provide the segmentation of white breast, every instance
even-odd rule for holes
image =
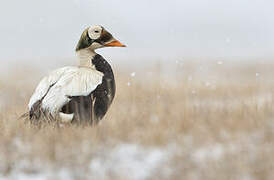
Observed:
[[[102,73],[93,69],[85,67],[66,67],[55,70],[47,76],[42,79],[31,98],[29,104],[29,111],[34,103],[42,99],[42,109],[49,112],[50,114],[54,115],[59,112],[64,105],[70,101],[69,96],[86,96],[96,89],[97,86],[102,83],[102,79],[103,75]]]

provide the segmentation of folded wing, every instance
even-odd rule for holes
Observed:
[[[42,110],[47,112],[54,116],[60,111],[62,107],[70,101],[71,97],[76,96],[86,96],[95,90],[98,85],[102,83],[102,79],[103,75],[102,73],[93,69],[85,67],[66,67],[55,70],[47,76],[42,79],[31,98],[28,106],[30,111],[36,111],[37,107]]]

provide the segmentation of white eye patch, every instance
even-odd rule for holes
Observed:
[[[90,38],[95,40],[99,38],[101,36],[102,28],[101,26],[93,26],[89,28],[88,33],[88,34]]]

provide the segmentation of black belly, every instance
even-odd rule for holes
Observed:
[[[74,118],[73,118],[72,122],[77,123],[81,123],[95,124],[99,122],[103,118],[112,102],[115,95],[115,82],[113,72],[111,67],[109,63],[101,56],[97,54],[92,60],[92,64],[95,65],[96,70],[100,71],[104,74],[103,77],[102,82],[92,93],[87,96],[71,96],[69,102],[61,108],[61,112],[68,114],[74,114]],[[39,119],[42,113],[43,114],[47,115],[43,112],[41,112],[41,103],[44,97],[35,103],[31,109],[29,113],[29,119]]]
[[[70,114],[74,113],[74,117],[72,121],[73,123],[90,124],[96,124],[103,118],[112,102],[113,99],[115,94],[115,83],[114,79],[104,78],[103,77],[103,81],[90,95],[86,96],[74,96],[68,98],[70,98],[70,102],[63,106],[61,112],[68,114]]]
[[[69,98],[71,99],[68,104],[64,105],[61,111],[62,112],[68,114],[74,114],[74,117],[72,121],[74,123],[81,123],[87,124],[85,123],[91,124],[93,123],[92,112],[93,108],[92,107],[92,96],[90,95],[86,96],[74,96]]]
[[[104,74],[103,77],[102,82],[90,95],[86,96],[78,96],[70,97],[71,99],[69,103],[63,107],[61,112],[70,114],[74,112],[74,117],[73,122],[85,122],[93,124],[93,123],[97,123],[103,118],[112,102],[115,95],[116,88],[115,81],[112,69],[109,63],[101,56],[98,53],[92,60],[92,64],[95,65],[96,70],[100,71]]]

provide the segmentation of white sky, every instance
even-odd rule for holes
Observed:
[[[153,57],[163,59],[167,57],[183,57],[187,56],[198,57],[272,57],[274,53],[274,1],[267,0],[149,0],[130,1],[126,0],[46,0],[12,0],[0,2],[0,60],[7,58],[23,59],[40,57],[73,57],[76,44],[84,28],[92,24],[101,24],[129,48],[110,48],[98,51],[104,55],[125,58]]]

